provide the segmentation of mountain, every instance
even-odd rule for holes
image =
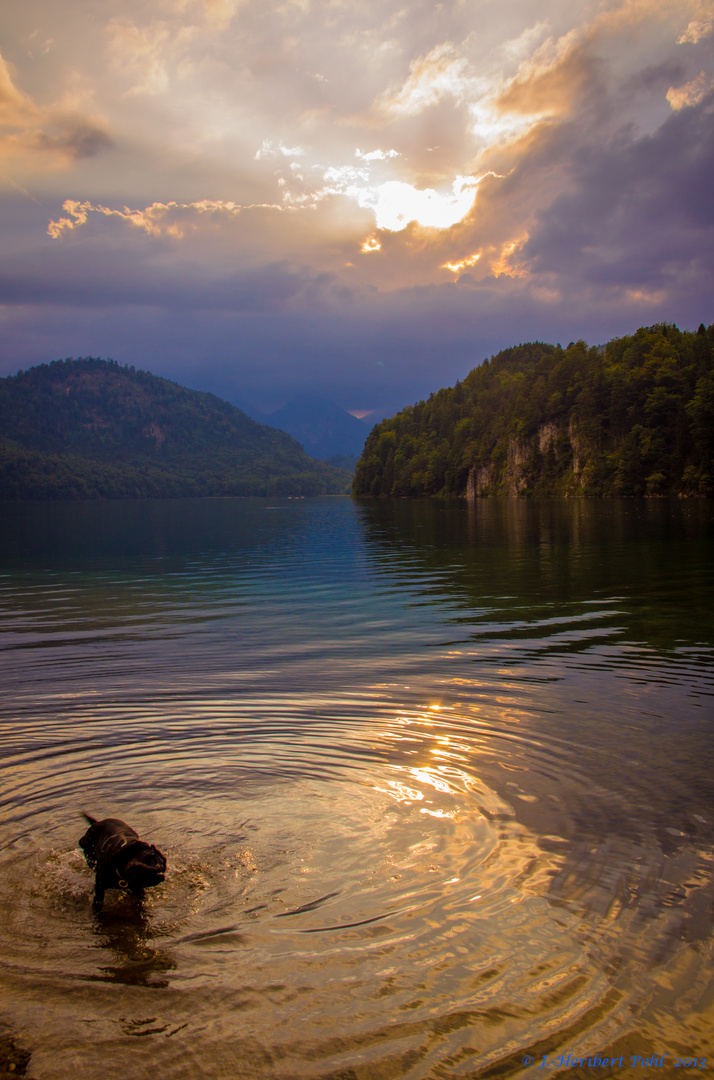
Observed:
[[[564,348],[537,342],[506,349],[471,371],[464,380],[374,426],[356,470],[352,493],[359,496],[467,496],[494,495],[657,496],[714,494],[714,326],[701,325],[696,333],[682,332],[672,324],[658,324],[590,349],[582,340]]]
[[[0,498],[128,498],[237,495],[309,495],[346,493],[350,475],[309,458],[291,436],[257,424],[237,408],[211,394],[194,391],[144,371],[91,357],[42,365],[0,380]]]
[[[322,460],[341,458],[346,462],[342,467],[352,468],[362,452],[369,429],[365,423],[357,419],[345,410],[318,395],[302,394],[293,399],[280,409],[270,414],[259,416],[260,422],[288,433],[296,439],[310,456]],[[257,412],[252,410],[251,415],[258,418]]]

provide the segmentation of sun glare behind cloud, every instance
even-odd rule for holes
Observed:
[[[374,211],[377,229],[395,232],[401,231],[413,222],[426,228],[447,229],[461,221],[469,212],[474,204],[478,179],[467,176],[457,176],[453,182],[451,192],[443,193],[430,188],[421,190],[403,181],[391,180],[375,187],[353,188],[347,193],[354,197],[360,206]]]

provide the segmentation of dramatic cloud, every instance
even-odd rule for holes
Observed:
[[[537,11],[521,0],[497,10],[483,3],[337,5],[328,0],[273,5],[254,0],[122,0],[89,18],[83,0],[29,0],[9,10],[0,73],[0,209],[4,222],[0,252],[1,370],[66,355],[107,355],[232,396],[280,404],[292,391],[313,387],[354,409],[387,411],[457,378],[491,351],[518,340],[584,337],[595,342],[663,318],[688,326],[711,320],[714,20],[710,4],[696,0],[607,0],[599,5],[548,0]]]
[[[666,94],[667,100],[673,109],[677,111],[685,107],[698,104],[709,92],[714,86],[714,79],[702,70],[696,78],[677,88],[671,87]]]
[[[59,104],[54,107],[43,107],[36,104],[30,96],[20,91],[15,84],[7,61],[0,55],[0,161],[25,161],[34,161],[34,167],[47,167],[48,157],[58,167],[76,159],[92,157],[113,146],[113,141],[103,128],[88,118],[73,114]]]
[[[90,213],[119,219],[151,236],[166,235],[181,239],[189,228],[198,228],[201,217],[208,215],[235,215],[246,209],[234,203],[206,200],[190,203],[154,203],[142,210],[114,209],[99,205],[95,206],[88,201],[81,203],[75,200],[66,200],[62,208],[69,216],[50,221],[47,232],[52,238],[59,239],[63,233],[87,223]]]

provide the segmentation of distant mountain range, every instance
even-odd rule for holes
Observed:
[[[241,410],[211,394],[194,391],[144,371],[93,357],[41,365],[0,380],[0,499],[160,498],[189,496],[345,494],[349,489],[349,473],[310,458],[290,435],[255,422]]]
[[[257,422],[285,432],[293,436],[310,456],[333,464],[351,471],[362,452],[371,425],[355,418],[350,413],[321,396],[310,394],[299,394],[276,412],[265,414],[250,406],[241,404],[241,408]]]

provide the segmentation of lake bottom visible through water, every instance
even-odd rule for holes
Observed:
[[[488,500],[467,503],[230,499],[116,504],[21,504],[5,506],[0,529],[0,800],[0,1057],[34,1080],[129,1077],[360,1080],[559,1076],[699,1075],[714,1067],[712,945],[714,910],[714,833],[712,505],[705,503]],[[101,912],[92,908],[93,877],[76,842],[87,827],[81,813],[124,819],[168,857],[167,879],[141,902],[110,889]]]

